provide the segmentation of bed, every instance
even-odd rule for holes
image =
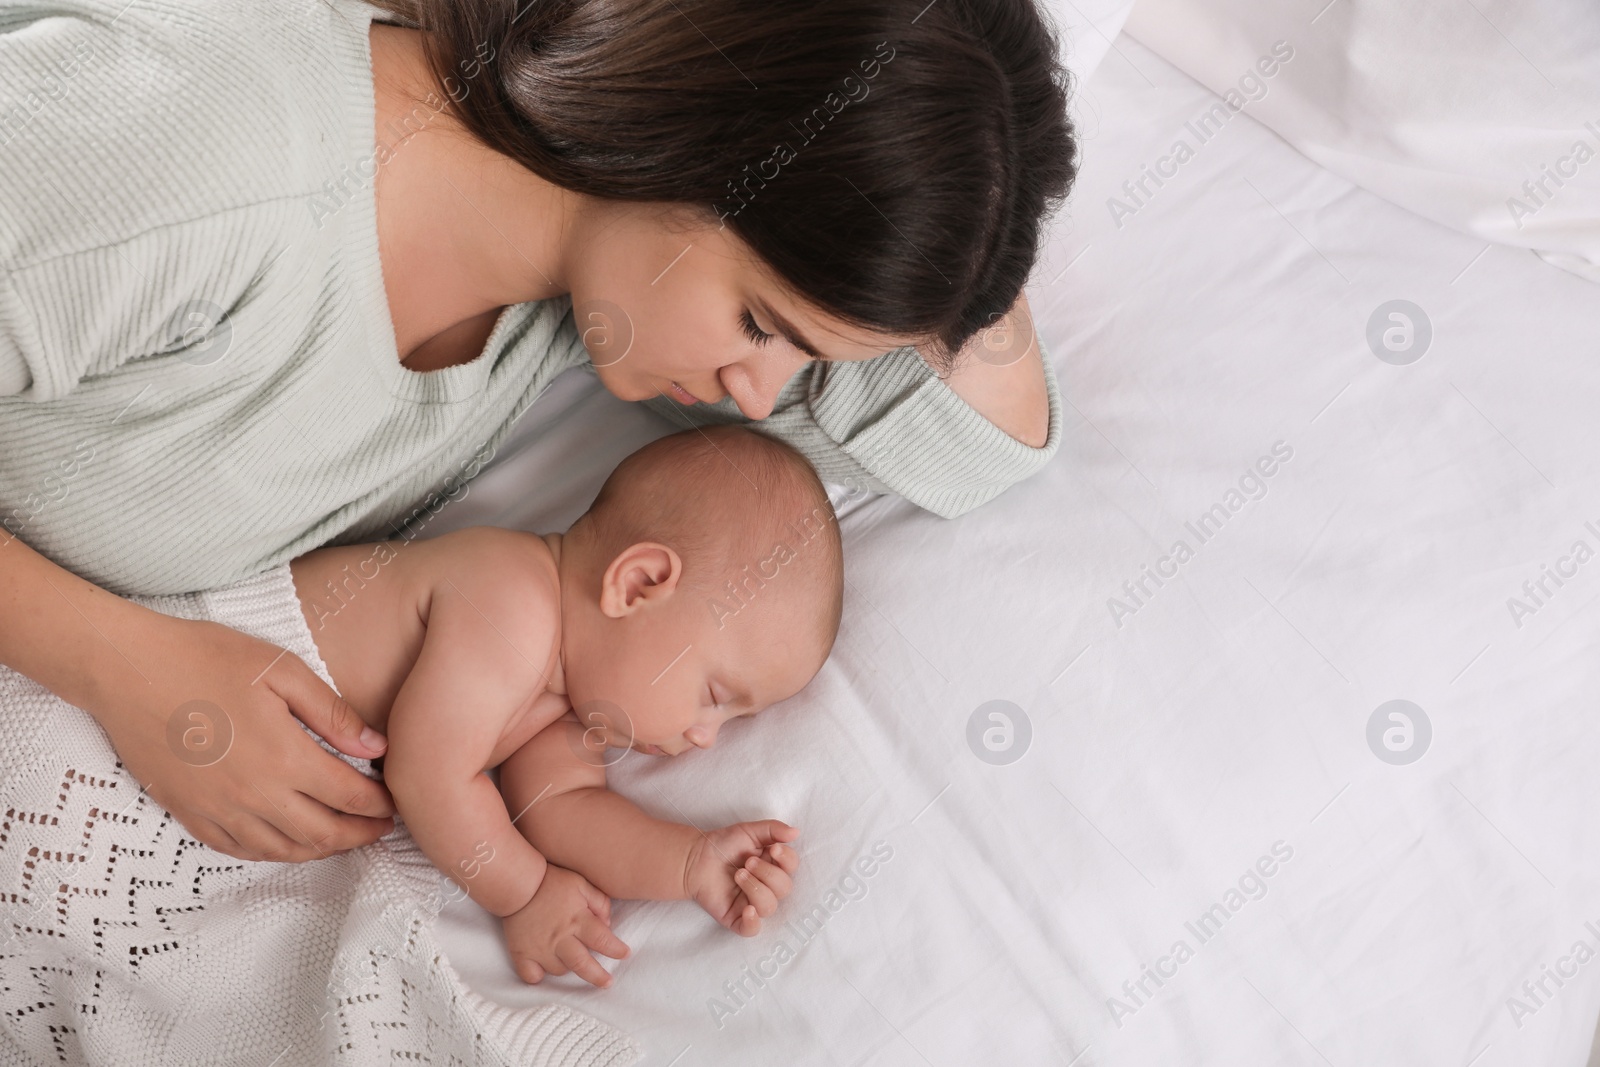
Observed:
[[[1027,293],[1066,398],[1063,449],[1049,469],[963,519],[944,522],[895,499],[836,490],[848,560],[845,618],[832,659],[800,696],[725,731],[716,749],[670,761],[624,758],[612,783],[654,814],[704,825],[770,815],[799,826],[803,866],[794,893],[759,937],[739,939],[687,904],[620,903],[614,927],[634,951],[605,993],[566,977],[528,988],[512,974],[494,920],[467,900],[447,905],[438,927],[450,964],[475,992],[510,1007],[558,1002],[617,1025],[641,1042],[644,1067],[741,1064],[1016,1065],[1268,1064],[1484,1067],[1585,1064],[1600,1009],[1600,740],[1592,698],[1600,684],[1600,448],[1600,290],[1524,249],[1489,243],[1394,205],[1309,160],[1242,109],[1203,138],[1183,133],[1217,96],[1112,25],[1078,101],[1086,167]],[[432,532],[478,523],[558,530],[578,515],[615,461],[673,425],[609,397],[591,375],[573,371],[536,404],[513,439]],[[1177,137],[1195,150],[1171,161]]]

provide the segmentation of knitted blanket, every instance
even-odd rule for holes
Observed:
[[[613,1028],[557,1004],[518,1012],[491,1004],[462,986],[431,932],[446,885],[401,826],[374,845],[313,863],[279,864],[238,861],[198,844],[123,771],[103,731],[91,717],[13,671],[0,672],[0,1063],[284,1067],[336,1064],[532,1065],[536,1067],[628,1067],[639,1055],[633,1041]],[[225,589],[182,597],[138,598],[166,614],[221,622],[290,649],[327,680],[284,567]]]

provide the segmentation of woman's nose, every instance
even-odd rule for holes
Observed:
[[[729,393],[744,416],[753,420],[763,419],[769,415],[775,405],[777,393],[782,383],[772,384],[746,373],[731,373],[724,371],[724,387]]]
[[[754,420],[765,419],[773,410],[779,392],[800,368],[810,361],[804,358],[790,359],[776,353],[764,354],[724,367],[721,376],[723,386],[732,397],[743,415]]]

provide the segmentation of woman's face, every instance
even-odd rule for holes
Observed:
[[[713,402],[730,395],[746,418],[767,417],[782,386],[812,358],[844,361],[865,360],[915,340],[867,332],[821,313],[790,295],[746,245],[712,218],[688,222],[681,207],[676,214],[662,205],[612,203],[593,208],[578,224],[582,229],[579,255],[566,272],[578,331],[606,388],[625,400],[640,400],[663,394],[682,403]]]

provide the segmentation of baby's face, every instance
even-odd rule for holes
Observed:
[[[751,715],[800,691],[818,671],[825,653],[804,619],[795,617],[803,596],[791,596],[785,606],[774,593],[767,604],[751,603],[734,616],[714,610],[709,596],[690,588],[681,587],[637,599],[621,617],[613,618],[597,611],[588,624],[564,635],[564,669],[569,700],[583,725],[603,729],[607,747],[627,747],[652,755],[670,756],[715,744],[721,727],[733,718]]]

